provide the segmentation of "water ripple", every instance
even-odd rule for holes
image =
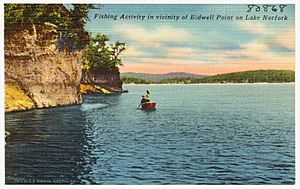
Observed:
[[[84,96],[85,101],[82,105],[30,111],[10,114],[6,114],[5,127],[12,134],[6,139],[7,143],[5,147],[5,176],[7,184],[45,183],[60,184],[211,184],[293,184],[295,180],[295,158],[294,85],[226,85],[156,86],[150,85],[146,88],[153,92],[153,97],[158,104],[157,110],[152,112],[146,112],[136,109],[140,94],[144,94],[145,86],[128,86],[130,93],[119,95],[104,96],[98,95]]]

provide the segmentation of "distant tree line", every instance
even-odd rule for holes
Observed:
[[[137,84],[149,84],[154,83],[156,82],[150,81],[143,79],[132,77],[128,77],[122,76],[121,79],[123,83],[130,84],[132,83]]]
[[[142,83],[147,84],[151,83],[164,84],[174,84],[172,83],[179,84],[185,84],[208,83],[254,83],[263,82],[272,83],[276,83],[295,82],[295,73],[294,71],[286,70],[258,70],[254,71],[237,72],[225,74],[219,74],[202,78],[180,78],[164,79],[157,82],[149,81],[136,78],[121,77],[123,83],[133,83],[140,84]]]

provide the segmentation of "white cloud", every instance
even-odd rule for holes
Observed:
[[[295,28],[293,27],[288,27],[290,28],[285,28],[283,32],[277,34],[274,41],[279,45],[285,48],[287,48],[293,50],[295,49]]]
[[[168,50],[166,54],[167,57],[180,58],[185,58],[191,56],[197,56],[201,54],[202,53],[198,50],[197,50],[190,48],[172,48],[168,49]]]
[[[274,32],[268,28],[267,27],[267,26],[261,23],[257,22],[236,22],[236,24],[240,29],[250,33],[262,35],[266,35],[272,33]]]
[[[273,49],[277,47],[285,47],[290,49],[294,49],[295,33],[294,28],[283,28],[276,30],[260,23],[253,25],[248,23],[238,25],[240,29],[256,35],[257,36],[246,42],[239,45],[240,49],[224,50],[209,50],[194,48],[191,44],[199,43],[199,39],[193,39],[193,35],[183,28],[177,28],[168,26],[149,28],[132,24],[124,24],[114,28],[114,33],[122,37],[129,46],[122,56],[129,58],[124,63],[131,66],[133,70],[139,68],[144,69],[143,65],[149,65],[149,69],[156,66],[158,71],[161,66],[164,70],[173,69],[179,69],[181,67],[191,71],[195,68],[201,68],[217,66],[226,72],[230,71],[230,67],[234,67],[238,70],[274,68],[291,69],[295,62],[294,56],[289,53],[282,53],[274,52]],[[157,56],[153,56],[154,52],[159,52]],[[213,37],[214,42],[219,38]],[[166,43],[170,43],[175,45],[166,45]],[[208,41],[202,41],[207,45]],[[215,42],[216,46],[219,44]]]
[[[294,64],[294,57],[289,54],[285,54],[283,53],[279,54],[271,51],[270,47],[268,44],[260,42],[252,42],[250,43],[242,44],[240,50],[232,51],[226,51],[220,52],[219,57],[223,59],[224,63],[229,63],[252,64],[272,64],[276,65],[281,64]],[[233,57],[245,57],[243,58],[231,58]]]
[[[235,24],[242,30],[253,34],[256,34],[260,41],[264,41],[269,45],[273,47],[277,46],[287,48],[293,50],[295,49],[295,29],[294,27],[282,28],[267,26],[261,23],[257,22],[258,23],[248,22],[242,22],[244,23],[239,22]]]
[[[140,57],[144,56],[144,52],[143,52],[136,48],[131,46],[127,47],[125,51],[123,51],[125,52],[120,55],[123,57],[131,57],[129,58],[136,57]]]
[[[153,48],[161,47],[163,43],[170,42],[187,42],[191,40],[191,34],[187,31],[185,29],[172,27],[170,26],[164,26],[156,27],[152,29],[147,29],[144,27],[136,25],[130,24],[122,24],[124,25],[119,25],[114,27],[114,31],[117,35],[121,35],[122,37],[139,45],[144,47]]]

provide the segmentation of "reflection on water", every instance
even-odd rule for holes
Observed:
[[[85,128],[81,126],[86,124],[84,119],[78,119],[78,117],[85,117],[85,113],[78,108],[74,107],[69,107],[65,108],[51,109],[8,114],[6,118],[6,124],[15,126],[9,129],[11,133],[6,146],[6,182],[9,183],[46,183],[50,182],[59,183],[80,183],[78,176],[78,172],[89,172],[84,167],[84,156],[89,153],[86,139]]]
[[[84,104],[80,105],[5,114],[5,122],[6,128],[11,134],[7,139],[7,144],[5,148],[6,164],[5,168],[6,184],[15,184],[37,183],[44,184],[293,184],[295,179],[294,136],[294,85],[178,85],[164,86],[151,85],[125,86],[130,90],[128,94],[104,96],[98,95],[84,96]],[[137,109],[141,95],[147,87],[152,93],[152,97],[157,103],[157,111],[147,112]]]

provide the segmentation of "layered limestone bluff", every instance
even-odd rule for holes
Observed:
[[[5,112],[15,111],[19,111],[28,109],[52,107],[56,106],[82,103],[82,98],[80,92],[80,82],[82,73],[81,66],[82,52],[76,52],[60,51],[56,48],[59,42],[58,34],[56,30],[56,26],[49,23],[38,25],[31,24],[21,28],[5,28],[5,103]]]
[[[81,83],[82,83],[81,87],[82,93],[108,93],[112,92],[114,93],[123,91],[122,86],[122,82],[120,78],[120,73],[117,67],[113,70],[90,70],[86,72],[83,72]]]

